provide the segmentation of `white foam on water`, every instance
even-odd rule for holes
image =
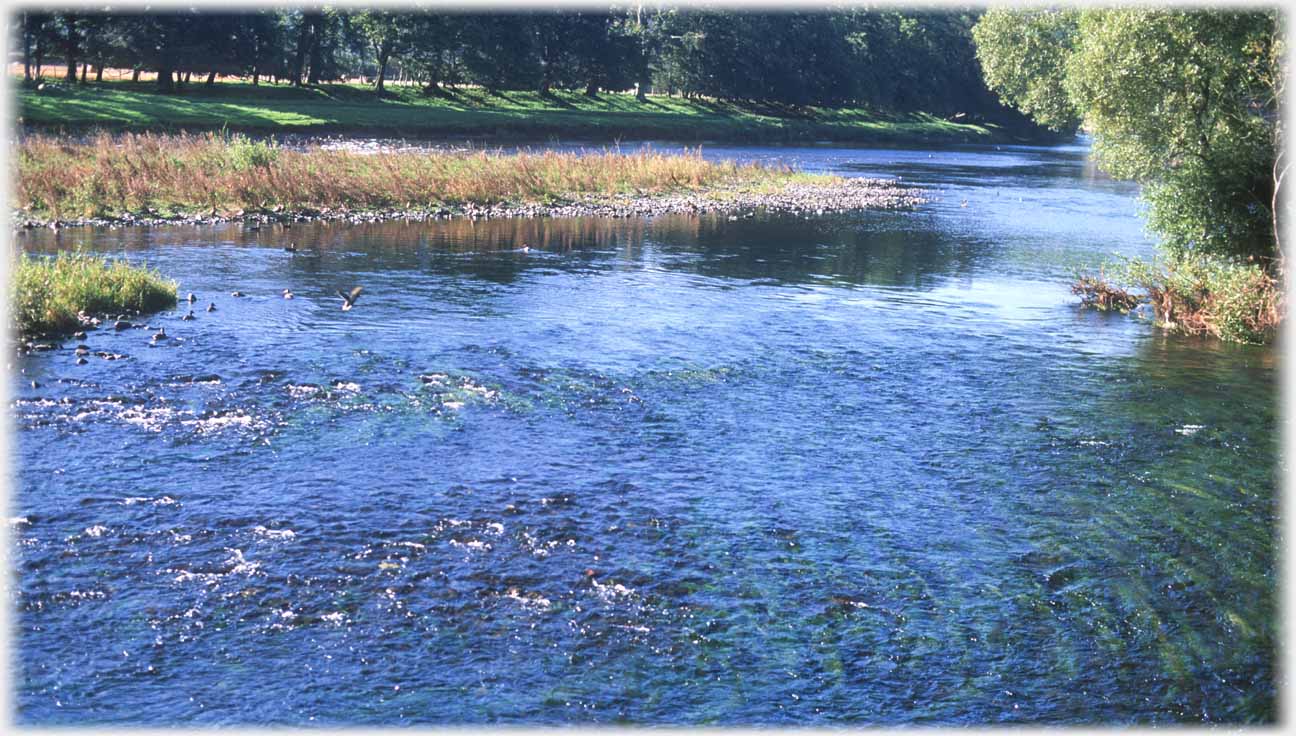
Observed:
[[[488,551],[493,549],[492,545],[478,540],[469,540],[465,542],[461,542],[453,539],[449,541],[452,546],[479,551]]]
[[[1175,429],[1176,433],[1186,436],[1190,436],[1205,428],[1204,425],[1199,425],[1187,424],[1179,428]]]
[[[306,385],[287,384],[285,388],[293,398],[308,398],[316,396],[324,392],[320,386]]]
[[[132,505],[144,503],[151,504],[156,506],[173,505],[178,505],[178,501],[171,497],[165,495],[157,498],[151,497],[127,497],[122,499],[120,503],[124,505]]]
[[[269,529],[263,526],[258,526],[251,529],[255,535],[263,537],[267,539],[283,541],[294,539],[296,535],[293,530],[287,529],[279,530]]]
[[[519,602],[523,607],[541,610],[547,610],[552,604],[550,600],[537,593],[525,593],[516,588],[510,588],[501,596]]]
[[[242,550],[227,547],[227,551],[232,552],[231,557],[226,560],[226,563],[234,563],[234,565],[227,573],[233,575],[233,574],[252,575],[262,566],[259,562],[245,560]]]
[[[208,434],[230,428],[253,429],[265,429],[265,423],[257,420],[252,415],[241,412],[205,418],[182,421],[182,425],[195,429],[199,434]]]

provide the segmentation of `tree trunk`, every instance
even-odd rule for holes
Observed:
[[[646,102],[648,92],[651,87],[651,79],[650,74],[646,66],[645,66],[640,75],[637,83],[636,98],[639,102]]]
[[[141,72],[141,68],[135,67],[132,73],[132,82],[138,83]]]
[[[103,72],[104,68],[102,63],[95,64],[95,72],[96,76],[95,79],[96,83],[102,83],[103,79]]]
[[[207,78],[204,83],[206,87],[213,87],[215,82],[216,76],[216,71],[210,71]]]
[[[296,52],[291,71],[291,78],[293,86],[302,86],[304,69],[309,47],[313,44],[312,27],[308,19],[304,16],[298,35]]]
[[[387,66],[390,55],[390,51],[380,51],[378,57],[378,73],[376,85],[376,91],[380,96],[384,91],[384,84]]]
[[[192,70],[190,70],[185,72],[184,77],[184,83],[186,84],[190,83],[192,74]]]
[[[24,80],[30,82],[32,78],[31,71],[31,34],[29,25],[30,19],[28,13],[23,13],[22,19],[23,27],[23,37],[24,49],[23,53],[24,69]]]
[[[175,89],[173,78],[173,70],[169,63],[161,63],[157,71],[157,87],[159,92],[164,93],[173,93]]]
[[[81,65],[80,82],[83,84],[87,82],[88,70],[89,64],[84,62]]]
[[[310,68],[307,82],[312,85],[318,85],[321,80],[321,74],[323,66],[323,32],[324,16],[320,13],[313,13],[311,17],[312,37],[313,41],[310,50]]]
[[[252,82],[252,86],[257,86],[259,82],[259,67],[254,67]]]
[[[596,80],[590,80],[587,85],[584,95],[587,97],[593,98],[597,97],[599,86]]]
[[[67,34],[64,44],[65,58],[67,66],[66,81],[71,83],[77,81],[77,55],[75,25],[75,15],[67,14],[64,18]]]

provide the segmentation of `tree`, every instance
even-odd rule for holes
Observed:
[[[1148,208],[1148,221],[1172,256],[1195,252],[1236,257],[1280,257],[1277,196],[1284,169],[1279,159],[1283,37],[1276,11],[1202,11],[1198,10],[1094,9],[1081,11],[1073,21],[1050,12],[989,11],[975,30],[980,58],[992,88],[1048,125],[1065,126],[1070,112],[1094,137],[1094,150],[1100,165],[1115,176],[1140,181]],[[1023,47],[1036,50],[1037,58],[1023,56]]]
[[[1074,10],[1038,10],[1018,11],[992,10],[985,13],[973,29],[976,51],[986,83],[1006,101],[1042,124],[1055,130],[1075,130],[1079,123],[1079,111],[1066,89],[1066,63],[1074,50],[1080,13]]]
[[[377,65],[376,91],[380,96],[384,91],[384,85],[388,64],[393,54],[403,50],[409,34],[411,20],[408,16],[388,11],[363,11],[354,16],[353,20],[360,33],[370,46],[374,54]]]

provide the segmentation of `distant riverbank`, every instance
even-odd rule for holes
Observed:
[[[209,88],[195,85],[174,96],[155,93],[151,84],[124,82],[82,84],[48,81],[38,87],[19,87],[16,95],[19,123],[27,131],[68,133],[99,129],[123,131],[182,131],[225,130],[260,134],[285,133],[461,138],[495,143],[560,139],[594,141],[645,139],[691,142],[786,143],[829,142],[862,144],[1004,142],[1037,139],[1049,135],[1042,129],[1006,128],[991,122],[953,116],[948,119],[923,113],[893,114],[857,108],[792,107],[649,95],[643,102],[628,94],[606,92],[596,97],[558,90],[546,95],[527,91],[488,92],[479,88],[464,88],[426,96],[415,87],[395,87],[380,97],[366,86],[339,84],[304,87],[218,83]]]
[[[152,225],[169,223],[286,222],[314,219],[351,220],[572,216],[628,217],[679,212],[729,212],[745,215],[756,209],[814,213],[870,208],[909,208],[924,201],[920,193],[891,181],[855,179],[801,173],[788,168],[705,160],[698,152],[673,155],[642,150],[634,153],[520,153],[444,151],[360,153],[316,148],[294,150],[240,136],[127,134],[119,136],[100,135],[74,145],[59,137],[29,136],[16,145],[17,177],[13,195],[14,225],[19,228],[84,225]]]

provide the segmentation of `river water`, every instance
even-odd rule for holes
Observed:
[[[533,220],[272,227],[216,226],[21,233],[19,245],[34,253],[76,246],[152,265],[199,296],[194,321],[181,321],[188,304],[148,319],[171,337],[154,343],[149,329],[91,331],[86,344],[126,358],[75,365],[74,342],[12,363],[15,704],[19,723],[386,725],[467,723],[818,724],[1138,723],[1271,721],[1276,718],[1278,409],[1276,350],[1168,336],[1134,318],[1081,311],[1066,286],[1071,272],[1119,254],[1151,256],[1131,186],[1101,177],[1080,147],[988,147],[931,150],[710,148],[706,155],[773,160],[849,175],[900,177],[934,197],[919,210],[812,217],[662,217],[650,220]],[[348,313],[334,292],[357,285],[365,291]]]

